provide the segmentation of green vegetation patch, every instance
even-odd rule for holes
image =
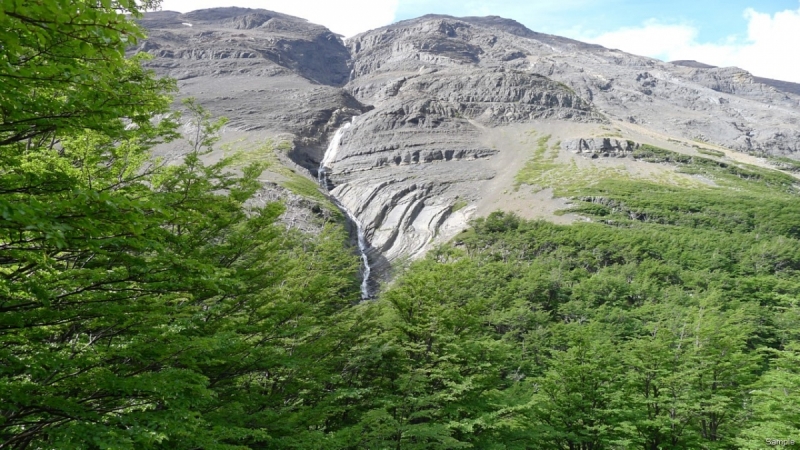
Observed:
[[[718,157],[722,157],[726,156],[725,152],[720,151],[701,147],[695,147],[695,148],[697,152],[705,155]]]
[[[327,396],[328,382],[347,368],[330,357],[355,341],[352,305],[359,300],[358,261],[342,224],[324,224],[314,236],[288,229],[278,221],[285,208],[276,201],[262,206],[248,202],[262,187],[261,176],[265,168],[280,170],[271,159],[245,155],[206,163],[225,120],[216,120],[194,100],[185,100],[183,117],[196,132],[187,137],[189,150],[176,165],[152,161],[152,146],[176,139],[180,123],[170,109],[175,83],[139,66],[143,58],[123,59],[126,52],[143,34],[134,20],[150,2],[42,2],[4,2],[0,14],[2,125],[0,129],[0,424],[0,447],[19,449],[229,449],[270,448],[332,448],[318,440],[308,410],[296,406]]]
[[[560,141],[551,147],[549,153],[547,144],[551,136],[543,136],[538,139],[532,156],[525,164],[515,177],[515,188],[519,189],[522,184],[527,184],[539,190],[547,188],[553,188],[556,195],[564,197],[578,195],[584,192],[588,188],[605,180],[629,180],[642,179],[642,176],[637,177],[626,168],[623,163],[611,166],[607,165],[593,164],[588,167],[579,167],[575,160],[569,163],[556,162],[560,149]],[[700,188],[706,187],[703,183],[690,177],[688,173],[668,171],[647,175],[647,179],[660,184]],[[671,161],[664,158],[657,148],[652,147],[656,152],[640,149],[637,154],[637,158],[656,163],[665,163]],[[669,152],[673,160],[680,153]]]
[[[590,189],[584,189],[583,194],[574,198],[580,203],[569,211],[591,216],[600,217],[617,225],[630,224],[634,222],[656,223],[733,232],[744,232],[762,230],[794,237],[800,236],[795,220],[800,212],[800,204],[796,195],[780,192],[767,193],[758,190],[754,192],[725,189],[694,189],[633,180],[603,180]]]
[[[561,166],[553,161],[557,156],[558,149],[556,148],[548,154],[548,143],[551,137],[550,135],[538,137],[532,156],[525,164],[515,177],[515,189],[519,189],[522,184],[532,184],[531,181],[540,179],[542,175]]]
[[[414,412],[437,411],[427,423],[467,423],[493,416],[491,439],[479,433],[442,432],[462,444],[482,449],[499,443],[534,442],[541,448],[759,448],[777,429],[796,434],[799,416],[793,397],[800,395],[800,203],[792,188],[770,172],[713,163],[646,147],[636,157],[695,169],[729,183],[725,188],[696,189],[632,179],[608,178],[576,188],[584,194],[575,210],[596,220],[564,227],[543,221],[527,221],[509,213],[497,212],[473,222],[473,227],[410,268],[373,308],[382,310],[413,383],[407,386],[421,400]],[[413,373],[437,373],[437,378],[413,377]],[[409,428],[420,424],[409,419]]]
[[[721,187],[698,189],[606,173],[590,182],[578,182],[559,173],[563,168],[531,164],[520,172],[518,183],[549,180],[576,194],[576,211],[595,220],[564,227],[543,221],[527,221],[508,213],[497,212],[473,222],[473,227],[410,268],[374,307],[382,311],[414,382],[409,387],[421,401],[415,412],[436,411],[427,423],[467,423],[493,416],[491,444],[534,441],[542,448],[761,448],[777,429],[790,434],[800,432],[795,397],[800,395],[800,207],[794,179],[777,171],[684,155],[645,145],[633,157],[643,161],[674,166],[681,172],[711,178]],[[480,434],[441,431],[460,444],[485,449],[490,443]],[[531,162],[548,162],[541,137]],[[437,373],[437,378],[413,378],[412,373]],[[490,402],[483,393],[493,392]]]
[[[288,175],[289,179],[281,184],[290,190],[294,193],[303,197],[315,200],[326,205],[334,211],[338,211],[338,209],[333,206],[328,197],[321,192],[317,183],[302,175],[292,172]]]
[[[578,201],[577,205],[567,211],[614,221],[617,225],[638,221],[703,226],[708,228],[721,227],[726,230],[753,229],[759,217],[771,216],[797,210],[791,205],[796,204],[797,180],[790,175],[774,170],[680,153],[645,144],[633,152],[633,160],[675,167],[675,172],[668,171],[642,176],[635,176],[623,166],[603,166],[599,164],[588,167],[578,167],[576,160],[569,164],[556,163],[554,154],[546,152],[548,136],[539,138],[533,156],[519,172],[515,180],[518,186],[524,183],[540,188],[552,187],[558,196],[568,196]],[[718,186],[714,188],[691,177],[702,177]]]
[[[763,189],[771,190],[775,188],[782,191],[795,192],[797,181],[794,177],[778,171],[745,164],[724,162],[702,157],[687,155],[644,144],[633,153],[633,158],[653,163],[663,163],[677,166],[681,173],[705,175],[720,183],[732,188]]]
[[[800,212],[795,178],[778,171],[751,166],[726,163],[705,158],[681,154],[643,144],[632,156],[637,159],[655,163],[676,165],[681,173],[705,176],[721,187],[699,189],[691,187],[641,180],[608,177],[593,184],[573,189],[573,197],[579,203],[568,211],[596,218],[618,226],[628,226],[636,222],[652,223],[730,232],[749,232],[760,231],[792,237],[800,237],[795,219]]]
[[[292,144],[287,141],[280,141],[268,140],[254,149],[240,150],[229,150],[231,160],[237,165],[242,165],[258,163],[266,170],[279,175],[284,179],[278,183],[295,194],[317,202],[339,219],[343,220],[344,216],[327,195],[322,192],[317,183],[305,176],[299,174],[293,169],[282,164],[277,156],[276,151],[286,152],[290,150]]]
[[[571,191],[592,222],[563,227],[499,212],[475,221],[471,229],[408,268],[376,301],[360,302],[358,263],[342,226],[329,223],[313,237],[278,225],[281,204],[246,209],[265,167],[283,176],[287,187],[312,197],[321,195],[314,182],[279,164],[273,143],[258,151],[204,164],[222,124],[192,101],[186,103],[197,132],[181,165],[150,165],[150,144],[174,138],[179,124],[167,115],[175,82],[160,80],[123,55],[141,30],[124,15],[138,16],[137,2],[90,3],[42,1],[11,2],[0,17],[5,100],[0,158],[0,446],[17,449],[59,448],[170,449],[630,449],[755,449],[800,437],[800,206],[792,177],[779,172],[676,154],[652,147],[643,147],[636,157],[714,179],[722,187],[701,189],[616,176],[614,172],[583,173],[553,164],[558,150],[539,137],[532,160],[517,181]]]
[[[800,161],[786,157],[780,156],[778,157],[773,157],[767,158],[782,170],[784,170],[795,173],[800,173]]]
[[[463,199],[459,199],[452,205],[451,209],[451,213],[454,213],[464,208],[468,205],[467,201]]]

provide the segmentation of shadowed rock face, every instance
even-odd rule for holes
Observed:
[[[295,142],[291,158],[314,174],[333,132],[347,122],[353,124],[344,132],[334,158],[326,166],[331,193],[363,223],[379,274],[398,258],[420,256],[435,243],[447,240],[463,229],[489,182],[497,176],[493,163],[501,150],[485,143],[493,130],[534,121],[600,125],[623,121],[660,135],[701,140],[744,152],[795,156],[800,149],[800,97],[793,84],[761,79],[737,68],[721,68],[685,61],[667,63],[561,37],[537,33],[512,20],[492,16],[460,18],[430,15],[373,30],[344,41],[323,27],[290,16],[263,10],[223,8],[182,14],[166,12],[148,14],[142,22],[152,37],[138,48],[156,56],[149,66],[179,80],[182,94],[195,97],[216,114],[229,116],[232,128],[269,135],[285,133]],[[631,152],[627,140],[587,140],[565,141],[561,147],[589,155],[624,156]]]
[[[253,61],[236,61],[242,59],[266,60],[272,63],[254,67],[262,70],[276,65],[318,83],[333,86],[342,86],[348,81],[349,73],[348,62],[349,54],[338,37],[325,28],[294,17],[269,11],[240,8],[220,8],[195,11],[184,14],[166,11],[146,14],[140,23],[150,30],[150,36],[143,49],[159,57],[169,59],[208,60],[230,60],[209,70],[202,70],[202,66],[195,66],[196,71],[187,71],[176,74],[188,77],[211,73],[221,67],[228,69],[225,73],[248,73],[254,69]]]
[[[191,96],[214,113],[230,118],[230,128],[245,131],[258,131],[268,135],[282,133],[313,138],[307,144],[323,148],[328,131],[327,125],[334,112],[349,107],[359,114],[364,107],[341,88],[349,79],[349,52],[338,36],[323,27],[298,18],[269,11],[240,8],[216,8],[182,14],[170,11],[147,13],[140,23],[148,29],[149,38],[135,50],[149,52],[155,58],[147,65],[158,73],[178,79],[182,96]]]

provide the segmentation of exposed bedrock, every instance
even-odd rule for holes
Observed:
[[[342,173],[368,169],[375,167],[480,158],[491,155],[494,151],[479,145],[482,128],[546,118],[587,121],[602,120],[591,109],[590,105],[570,92],[567,88],[537,75],[491,70],[475,70],[470,74],[440,73],[403,78],[403,85],[382,100],[376,109],[358,117],[357,124],[343,141],[344,150],[340,156],[337,171]]]
[[[182,76],[203,75],[223,66],[231,74],[277,66],[320,84],[342,86],[348,81],[350,70],[348,66],[350,56],[339,37],[323,26],[313,24],[302,19],[271,11],[232,7],[199,10],[184,14],[170,11],[149,13],[140,21],[149,31],[149,38],[140,45],[139,50],[148,52],[159,58],[189,60],[228,60],[226,65],[206,65],[206,71],[201,64],[193,71],[185,71]]]
[[[325,27],[310,23],[306,20],[270,11],[241,8],[215,8],[183,14],[169,11],[146,13],[141,22],[148,30],[148,38],[132,50],[150,53],[154,58],[145,64],[160,74],[177,78],[181,96],[191,96],[215,115],[229,117],[227,129],[256,133],[266,136],[285,135],[297,144],[296,160],[311,168],[316,155],[323,150],[329,136],[344,120],[334,114],[359,114],[369,109],[342,88],[349,79],[350,54],[340,38]]]
[[[475,188],[480,181],[491,179],[495,174],[480,162],[497,152],[480,144],[480,129],[465,119],[429,115],[423,123],[410,122],[407,115],[375,110],[354,118],[352,125],[343,132],[336,157],[328,165],[331,169],[328,178],[333,187],[331,193],[362,222],[372,248],[390,262],[403,258],[414,258],[424,253],[433,243],[446,241],[467,225],[470,209],[457,207],[460,202],[463,206],[479,198]],[[387,271],[388,265],[377,264],[374,271],[379,275]]]
[[[570,58],[559,55],[543,56],[533,63],[533,70],[570,85],[581,96],[592,101],[596,108],[608,117],[637,124],[651,131],[666,135],[708,142],[743,152],[758,154],[784,155],[797,158],[794,154],[800,150],[800,96],[760,83],[748,73],[737,68],[715,69],[689,68],[637,57],[617,59],[611,56],[617,51],[607,50],[590,55],[579,53]],[[640,65],[632,65],[636,59]]]
[[[565,141],[561,143],[561,148],[583,156],[592,158],[603,157],[626,157],[632,154],[635,150],[639,148],[639,144],[632,141],[612,138],[584,138]]]
[[[377,274],[386,273],[389,268],[387,264],[406,258],[415,258],[425,253],[434,243],[446,241],[466,227],[472,209],[464,206],[477,200],[481,183],[494,178],[494,172],[483,168],[479,160],[454,160],[449,162],[412,164],[394,167],[380,167],[372,169],[368,176],[340,175],[336,177],[338,185],[330,192],[361,220],[373,250],[383,256],[385,260],[374,265]]]
[[[395,78],[375,77],[371,82],[361,81],[353,84],[352,92],[357,97],[376,105],[380,110],[387,110],[416,123],[431,114],[441,116],[474,119],[488,126],[515,123],[544,118],[586,121],[603,121],[602,116],[596,113],[590,104],[578,96],[569,88],[540,75],[506,68],[473,68],[468,71],[448,69],[433,72],[422,70],[414,74],[404,74]]]
[[[388,79],[378,78],[374,85],[362,84],[362,89],[371,90],[378,96],[375,109],[352,119],[352,124],[342,135],[328,178],[335,188],[330,192],[364,224],[370,244],[389,261],[421,255],[435,243],[447,241],[466,226],[472,209],[466,206],[480,198],[480,183],[496,176],[483,161],[494,156],[499,151],[484,145],[482,137],[488,128],[540,119],[600,122],[603,118],[566,86],[539,75],[500,68],[474,68],[466,73],[445,69],[432,73],[419,73]]]
[[[631,122],[662,134],[705,141],[748,153],[794,156],[800,149],[800,92],[796,84],[758,78],[739,68],[719,68],[696,63],[678,62],[674,64],[568,39],[534,32],[514,21],[497,17],[476,18],[472,17],[426,16],[394,24],[356,36],[347,43],[352,56],[353,78],[348,84],[350,91],[362,102],[378,105],[402,85],[404,76],[452,71],[468,76],[483,68],[502,68],[543,76],[566,85],[580,98],[608,118]]]

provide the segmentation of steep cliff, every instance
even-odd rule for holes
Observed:
[[[349,108],[357,114],[365,108],[341,87],[348,81],[350,55],[340,38],[325,28],[302,19],[270,11],[239,8],[216,8],[183,14],[166,11],[146,14],[140,23],[148,29],[149,37],[134,50],[150,53],[154,59],[146,64],[160,74],[178,79],[181,95],[194,97],[216,115],[230,118],[228,129],[268,135],[287,133],[307,139],[308,144],[324,147],[329,130],[327,126],[336,111]]]

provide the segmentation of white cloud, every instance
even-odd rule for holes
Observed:
[[[303,18],[315,23],[323,25],[335,32],[349,37],[364,31],[386,25],[393,21],[399,0],[340,0],[336,1],[326,0],[238,0],[234,3],[217,0],[163,0],[162,9],[184,12],[213,7],[234,6],[265,9],[283,13]]]
[[[716,66],[737,66],[749,71],[755,75],[800,83],[800,58],[796,57],[797,48],[800,44],[800,9],[783,11],[775,14],[761,13],[748,8],[743,15],[748,21],[747,39],[730,37],[723,42],[711,43],[698,41],[698,29],[694,26],[682,24],[662,24],[655,20],[646,21],[641,27],[625,28],[582,39],[590,42],[636,54],[649,56],[668,61],[675,60],[695,60]]]

